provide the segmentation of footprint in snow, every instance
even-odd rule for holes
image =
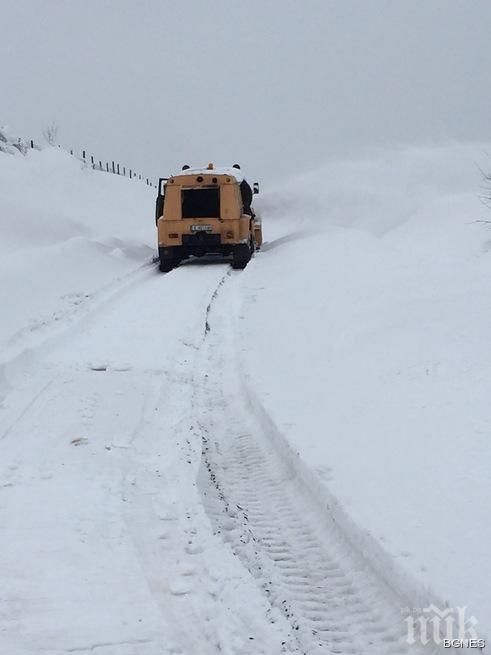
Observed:
[[[78,446],[89,443],[88,442],[88,438],[83,437],[80,437],[73,439],[70,443],[75,446]]]
[[[107,371],[107,365],[102,363],[98,363],[100,364],[89,364],[89,366],[90,370],[99,372],[103,372]]]
[[[88,365],[90,370],[97,372],[104,372],[108,371],[119,372],[129,372],[132,368],[131,364],[124,362],[116,363],[100,362],[88,363]]]
[[[185,549],[186,553],[192,555],[201,553],[204,551],[204,547],[200,544],[198,543],[190,542],[186,545]]]
[[[194,586],[190,583],[189,579],[185,580],[179,579],[175,579],[170,581],[169,590],[171,594],[177,596],[181,595],[185,595],[191,592]]]

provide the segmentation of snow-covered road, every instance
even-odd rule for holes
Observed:
[[[255,410],[243,385],[231,328],[237,308],[239,275],[222,263],[190,263],[163,277],[147,267],[136,272],[106,300],[61,334],[7,366],[10,393],[5,395],[1,426],[3,458],[1,464],[0,521],[15,538],[2,544],[0,563],[3,574],[0,622],[0,653],[58,655],[68,652],[93,652],[108,655],[155,655],[165,653],[314,653],[407,653],[400,600],[362,561],[302,480],[293,461]]]
[[[83,317],[52,345],[47,343],[7,366],[10,392],[5,395],[0,432],[2,439],[0,525],[8,525],[10,539],[4,540],[0,552],[2,579],[2,603],[0,607],[0,652],[14,655],[38,653],[92,652],[116,655],[136,654],[242,652],[280,652],[281,636],[266,620],[267,603],[246,579],[230,553],[218,548],[200,504],[195,482],[202,449],[189,439],[193,360],[203,338],[207,303],[228,266],[221,264],[204,267],[187,266],[165,277],[148,268],[140,272],[101,307]],[[235,597],[237,584],[244,592]]]

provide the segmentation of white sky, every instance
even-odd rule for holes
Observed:
[[[99,159],[114,159],[151,175],[164,175],[184,163],[198,165],[213,161],[223,164],[243,163],[252,178],[272,179],[298,167],[304,169],[336,154],[394,142],[489,139],[491,110],[491,1],[481,0],[199,0],[0,0],[0,121],[21,136],[39,138],[44,127],[53,120],[59,124],[59,140],[66,148],[85,149]]]

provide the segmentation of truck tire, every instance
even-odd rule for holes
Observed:
[[[179,262],[179,260],[173,257],[161,257],[160,260],[159,266],[159,270],[162,272],[170,272]]]
[[[159,268],[161,272],[169,272],[179,264],[182,258],[181,254],[178,248],[172,247],[159,247]]]
[[[251,258],[252,254],[251,248],[249,244],[240,244],[235,246],[233,250],[232,269],[244,269],[247,265]]]

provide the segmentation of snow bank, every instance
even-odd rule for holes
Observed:
[[[419,585],[421,599],[443,598],[451,606],[468,605],[483,631],[491,633],[491,601],[485,581],[491,579],[489,500],[491,496],[490,396],[491,392],[490,306],[487,300],[491,294],[491,232],[480,220],[489,216],[481,201],[481,177],[477,165],[489,167],[485,146],[457,145],[439,148],[391,150],[357,161],[333,161],[320,170],[299,177],[261,199],[268,243],[242,275],[243,306],[238,327],[248,383],[273,421],[352,520],[366,532],[359,548],[371,544],[386,551],[401,580],[408,576]]]
[[[78,309],[86,300],[151,259],[154,248],[153,204],[154,190],[140,183],[93,170],[58,148],[47,148],[41,151],[28,151],[25,157],[16,157],[0,152],[0,304],[4,308],[0,331],[0,347],[4,356],[12,355],[21,350],[28,336],[29,343],[45,327]]]
[[[10,132],[8,128],[4,126],[0,126],[0,153],[5,153],[14,155],[19,153],[26,154],[28,149],[28,144],[23,140],[19,138],[15,138]]]

